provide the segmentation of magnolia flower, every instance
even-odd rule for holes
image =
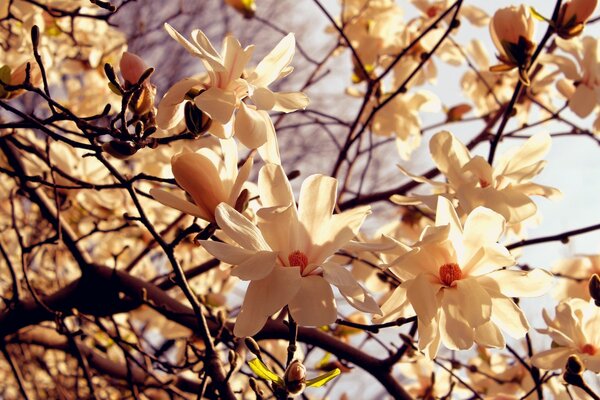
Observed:
[[[201,60],[207,72],[205,79],[187,78],[175,84],[165,95],[158,108],[157,121],[158,126],[163,129],[169,129],[177,125],[183,118],[184,100],[188,97],[201,110],[210,116],[213,121],[210,132],[221,139],[231,136],[231,127],[230,123],[237,105],[247,94],[247,83],[240,77],[251,56],[255,46],[242,47],[237,39],[232,36],[227,36],[223,43],[223,50],[221,54],[216,51],[204,33],[198,29],[191,32],[192,42],[186,39],[167,23],[164,27],[171,37],[185,47],[187,51]],[[242,131],[238,139],[244,143],[247,138]]]
[[[242,75],[255,46],[242,48],[238,40],[231,36],[227,36],[224,41],[222,54],[218,53],[201,30],[192,31],[192,43],[186,39],[169,25],[165,24],[166,31],[193,55],[201,59],[207,72],[206,76],[199,78],[186,78],[178,82],[168,90],[158,107],[157,122],[158,126],[164,129],[170,129],[176,126],[183,120],[185,103],[191,100],[196,107],[213,119],[208,132],[220,138],[228,138],[234,134],[248,148],[254,149],[265,145],[273,147],[275,133],[272,122],[266,110],[289,112],[308,106],[308,98],[302,93],[274,93],[266,87],[274,81],[290,73],[292,69],[289,65],[294,54],[295,42],[293,34],[287,35],[257,66],[252,73]],[[248,95],[255,105],[247,104],[243,101]],[[260,153],[263,158],[274,151],[265,151]],[[268,161],[278,162],[269,157]]]
[[[275,47],[251,72],[247,72],[246,80],[249,85],[249,95],[252,101],[256,106],[258,110],[273,110],[287,113],[300,109],[305,109],[309,103],[308,97],[303,92],[283,92],[275,93],[268,89],[268,86],[276,80],[284,77],[291,73],[294,69],[290,65],[295,52],[295,36],[291,33],[283,38]]]
[[[222,150],[220,154],[209,148],[202,148],[196,152],[185,151],[172,157],[171,161],[172,171],[176,181],[189,195],[194,202],[189,201],[185,197],[174,194],[161,189],[151,189],[150,193],[152,197],[163,204],[207,221],[215,222],[215,208],[222,202],[234,206],[251,171],[253,160],[250,156],[238,170],[237,165],[237,147],[233,139],[220,139],[219,143]]]
[[[591,114],[600,102],[600,63],[599,54],[600,40],[589,36],[582,39],[567,40],[555,39],[558,47],[573,57],[575,61],[570,57],[560,55],[552,55],[545,57],[545,60],[555,63],[564,74],[567,79],[562,79],[557,82],[557,89],[568,101],[569,108],[580,117],[584,118]]]
[[[520,362],[516,362],[514,358],[504,354],[500,354],[492,352],[486,349],[480,348],[478,351],[478,357],[469,360],[469,368],[467,368],[467,375],[471,386],[480,393],[485,393],[485,399],[505,400],[512,399],[518,399],[529,392],[535,387],[535,383],[531,377],[530,373]]]
[[[419,348],[432,358],[436,355],[441,341],[448,348],[454,350],[468,349],[475,343],[488,347],[502,348],[506,344],[499,327],[515,338],[523,337],[530,327],[520,308],[516,306],[511,297],[536,297],[547,291],[552,276],[541,269],[527,272],[504,269],[516,262],[507,249],[497,243],[504,229],[504,219],[500,214],[483,207],[476,208],[467,217],[463,228],[450,201],[440,195],[438,199],[435,227],[427,227],[413,249],[393,262],[388,269],[402,281],[382,307],[383,320],[387,321],[410,315],[413,309],[418,318]]]
[[[413,151],[418,148],[421,142],[421,120],[419,113],[423,111],[435,112],[439,110],[440,106],[440,102],[436,95],[428,91],[422,90],[414,93],[398,94],[392,99],[376,114],[371,123],[371,127],[374,134],[385,137],[394,136],[396,139],[397,150],[402,159],[408,160]],[[361,114],[364,120],[367,118],[373,108],[377,106],[379,102],[372,101],[366,106],[366,111]],[[348,89],[347,93],[358,98],[364,95],[355,89]],[[385,96],[381,99],[385,100]]]
[[[550,149],[551,139],[548,134],[536,134],[526,141],[521,148],[510,150],[501,157],[493,168],[482,156],[472,156],[467,148],[448,131],[442,131],[433,136],[430,142],[430,153],[437,167],[446,177],[447,183],[432,181],[422,177],[412,175],[400,167],[401,171],[415,181],[427,183],[433,186],[436,192],[434,195],[392,196],[391,200],[399,204],[424,204],[434,210],[437,194],[457,200],[462,213],[467,214],[479,206],[483,206],[501,214],[509,225],[517,224],[535,215],[538,208],[529,196],[536,195],[547,197],[559,196],[560,192],[554,188],[534,183],[530,181],[543,170],[546,162],[542,159]]]
[[[557,34],[564,39],[569,39],[580,34],[584,27],[584,25],[593,13],[599,0],[570,0],[562,4],[557,21]]]
[[[42,80],[41,74],[39,68],[35,62],[29,61],[21,64],[13,70],[7,65],[0,67],[0,99],[10,99],[16,97],[25,92],[22,90],[16,90],[10,91],[5,89],[4,84],[15,86],[24,84],[27,77],[27,65],[29,65],[29,83],[33,86],[38,86]]]
[[[589,302],[579,299],[571,299],[557,305],[555,319],[550,318],[546,310],[543,311],[543,317],[547,325],[547,329],[538,329],[539,332],[549,335],[553,341],[553,345],[551,349],[535,353],[531,359],[532,364],[540,368],[550,370],[564,368],[568,357],[572,355],[577,355],[588,370],[600,373],[600,329],[600,308]]]
[[[291,188],[283,169],[278,165],[267,164],[259,172],[259,192],[263,208],[257,212],[259,218],[257,227],[226,203],[219,204],[216,211],[216,220],[219,226],[237,245],[212,241],[201,241],[207,251],[222,261],[234,265],[231,274],[250,283],[234,328],[234,333],[237,337],[254,335],[262,328],[268,318],[284,307],[288,307],[291,317],[301,325],[318,326],[334,323],[336,317],[336,306],[331,285],[336,286],[351,305],[360,310],[372,313],[379,313],[379,309],[373,299],[354,279],[349,271],[330,259],[335,252],[354,238],[367,215],[370,211],[370,207],[361,207],[338,214],[332,215],[336,199],[337,180],[321,175],[312,175],[305,180],[300,191],[300,206],[296,208]]]
[[[386,53],[388,46],[392,45],[397,35],[402,32],[405,27],[403,10],[392,0],[373,1],[357,0],[345,0],[342,9],[341,21],[337,24],[342,27],[345,36],[351,44],[367,72],[372,71],[377,67],[379,56]],[[354,80],[358,82],[366,78],[353,57],[355,72]],[[327,32],[339,35],[336,29],[329,27]]]
[[[490,21],[490,33],[494,44],[499,53],[498,58],[502,64],[490,68],[493,71],[506,71],[514,68],[518,68],[524,83],[529,83],[525,73],[531,61],[531,57],[535,48],[533,41],[533,37],[535,29],[534,21],[527,7],[522,5],[518,8],[513,6],[497,10]]]
[[[130,52],[124,52],[121,58],[119,65],[122,77],[125,81],[125,88],[129,88],[138,83],[144,72],[149,68],[142,58]],[[156,89],[154,85],[150,84],[148,79],[146,79],[141,88],[130,101],[129,106],[134,112],[140,115],[143,115],[153,110],[155,97],[156,93]]]
[[[586,301],[590,299],[590,294],[588,288],[588,284],[589,280],[593,274],[600,274],[600,255],[588,255],[559,261],[552,268],[553,273],[561,275],[561,279],[559,279],[554,291],[554,296],[560,300],[570,298],[580,298]]]

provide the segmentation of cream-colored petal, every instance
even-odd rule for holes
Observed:
[[[503,267],[511,266],[515,264],[515,259],[506,248],[498,244],[490,244],[480,248],[465,261],[462,265],[463,275],[476,277],[482,275],[488,274]]]
[[[445,346],[452,350],[465,350],[470,348],[473,344],[473,330],[476,326],[471,326],[463,316],[461,312],[461,298],[462,294],[455,288],[444,289],[441,305],[442,309],[440,324],[441,339]]]
[[[198,108],[209,115],[213,119],[222,124],[227,124],[231,119],[236,106],[237,100],[235,93],[233,91],[225,90],[215,87],[210,87],[194,98],[194,102]]]
[[[181,211],[193,216],[198,217],[206,221],[212,221],[212,214],[181,197],[161,189],[152,188],[149,193],[154,199],[163,204]]]
[[[293,33],[289,33],[278,43],[256,67],[251,77],[253,84],[260,87],[266,87],[278,78],[282,72],[291,62],[295,52],[295,38]]]
[[[539,368],[547,370],[564,369],[568,358],[570,355],[575,353],[575,349],[561,347],[551,349],[539,352],[535,354],[531,358],[531,363],[535,366]]]
[[[219,87],[225,87],[233,80],[240,78],[246,66],[253,54],[254,46],[249,46],[245,48],[242,48],[238,40],[230,34],[224,40],[223,53],[224,57],[223,64],[225,69],[226,70],[218,74],[220,82],[218,83]]]
[[[471,158],[469,150],[457,139],[449,131],[442,131],[433,136],[430,141],[430,153],[439,170],[447,177],[451,183],[455,184],[462,181],[462,174],[461,169]]]
[[[377,323],[383,323],[391,321],[401,317],[407,317],[412,312],[414,316],[414,312],[413,309],[407,299],[405,285],[401,285],[395,288],[391,296],[386,299],[381,308],[382,317],[376,316],[373,317],[373,321]]]
[[[471,327],[475,328],[486,323],[491,319],[492,300],[490,296],[487,292],[476,280],[477,279],[463,279],[456,281],[456,290],[450,289],[445,289],[444,294],[452,291],[457,292],[458,303],[461,314]]]
[[[461,257],[460,251],[463,251],[462,240],[462,225],[459,219],[452,202],[443,196],[439,196],[436,209],[436,226],[442,226],[449,225],[450,229],[448,236],[458,253],[459,260]]]
[[[242,166],[239,170],[236,178],[231,189],[230,196],[228,202],[231,205],[235,205],[236,202],[242,190],[243,186],[248,178],[252,169],[253,163],[253,157],[249,156],[246,160]]]
[[[298,289],[293,298],[289,303],[289,309],[290,313],[296,322],[301,326],[313,326],[317,327],[330,324],[336,321],[337,311],[332,289],[329,283],[322,277],[315,275],[302,277],[298,285]]]
[[[267,163],[259,170],[258,184],[261,203],[264,207],[283,206],[287,206],[291,204],[295,205],[293,192],[291,186],[283,169],[280,165]]]
[[[156,121],[159,128],[167,130],[173,128],[184,119],[184,107],[185,105],[184,100],[187,92],[195,86],[201,85],[201,81],[195,79],[187,78],[176,83],[166,92],[158,106]]]
[[[463,243],[466,248],[466,258],[473,254],[483,245],[494,243],[495,244],[503,233],[505,221],[501,215],[487,208],[482,207],[478,207],[468,215],[464,225]]]
[[[312,175],[305,179],[301,187],[299,201],[298,213],[299,219],[311,237],[318,236],[324,224],[328,223],[332,215],[335,203],[337,192],[337,180],[333,178],[323,175]]]
[[[487,347],[500,348],[505,348],[505,342],[504,338],[502,334],[496,325],[493,322],[489,321],[481,326],[478,326],[475,330],[474,339],[477,344]]]
[[[569,106],[572,111],[577,115],[582,118],[586,117],[593,111],[597,104],[596,98],[596,94],[593,89],[588,86],[584,84],[579,84],[576,89],[574,93],[569,100]]]
[[[301,279],[299,268],[281,267],[275,266],[270,274],[264,279],[255,281],[251,281],[248,287],[240,313],[237,318],[234,329],[234,334],[239,337],[251,336],[257,333],[264,325],[268,317],[272,315],[291,301],[300,289],[300,283]]]
[[[381,314],[381,311],[377,304],[370,294],[356,281],[350,271],[343,267],[333,263],[326,263],[322,265],[323,273],[323,277],[326,281],[335,286],[340,290],[340,292],[353,307],[361,311],[374,314]]]
[[[221,229],[233,240],[245,249],[258,251],[267,250],[271,250],[265,241],[259,229],[249,221],[249,220],[226,203],[220,203],[216,210],[216,221]]]
[[[275,111],[287,113],[295,111],[302,109],[303,111],[307,107],[310,101],[307,95],[301,92],[279,92],[274,94],[275,103],[272,108],[274,112]]]
[[[270,128],[272,128],[272,123],[268,114],[264,111],[260,110],[256,110],[248,106],[244,102],[240,102],[240,107],[236,115],[234,125],[235,135],[243,145],[250,149],[258,148],[266,143]]]
[[[263,251],[255,253],[244,261],[240,263],[231,270],[231,275],[236,276],[243,280],[261,280],[271,273],[276,264],[278,254],[271,251]]]
[[[515,339],[519,339],[525,336],[529,329],[529,325],[525,316],[520,308],[510,299],[499,293],[488,290],[488,292],[492,299],[492,314],[491,319],[496,325]]]
[[[272,120],[269,117],[267,121],[267,127],[266,142],[261,146],[257,149],[260,156],[266,163],[281,164],[279,149],[276,135]]]
[[[173,157],[171,162],[173,175],[178,184],[193,198],[195,203],[211,214],[213,214],[216,207],[220,202],[227,201],[229,194],[225,190],[218,171],[219,166],[214,164],[218,160],[212,160],[205,155],[192,152],[184,152]],[[213,221],[214,217],[209,220]]]
[[[255,251],[249,250],[227,243],[210,240],[201,240],[200,245],[209,253],[219,260],[228,264],[235,265],[242,263],[257,253]]]
[[[547,271],[540,269],[534,269],[530,271],[499,270],[477,278],[478,282],[486,288],[499,292],[508,297],[536,297],[545,294],[551,287],[554,279],[552,274]]]
[[[276,99],[275,101],[275,96],[273,92],[267,88],[259,87],[254,90],[252,95],[250,96],[253,102],[256,106],[258,110],[271,110],[275,105]]]
[[[200,51],[195,45],[190,42],[178,32],[169,24],[165,22],[164,27],[167,33],[175,40],[179,43],[191,54],[202,58],[202,54]]]
[[[516,152],[512,153],[509,159],[500,171],[500,174],[505,175],[509,175],[514,173],[527,166],[536,164],[544,158],[550,149],[552,141],[550,135],[545,132],[540,132],[529,138]]]
[[[419,274],[416,278],[405,282],[404,284],[407,292],[406,295],[420,320],[429,323],[436,317],[439,306],[437,302],[436,295],[437,290],[431,282],[432,277],[425,274]]]
[[[314,247],[310,250],[309,258],[316,263],[320,263],[347,244],[352,239],[356,236],[365,219],[370,213],[370,206],[361,206],[332,216],[328,221],[324,220],[320,231],[316,235],[313,231],[311,236]]]

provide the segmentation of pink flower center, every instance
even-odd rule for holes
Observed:
[[[581,349],[581,352],[592,356],[596,354],[597,349],[593,345],[588,343],[589,344],[585,344]]]
[[[453,282],[462,278],[462,271],[459,266],[455,263],[448,263],[443,265],[439,269],[439,277],[442,283],[447,286],[451,286]]]
[[[487,181],[483,179],[480,179],[479,181],[481,188],[485,188],[490,186],[490,182]]]
[[[295,251],[294,251],[288,255],[288,261],[290,265],[295,267],[296,266],[300,267],[302,273],[308,264],[308,257],[302,252],[298,250]]]

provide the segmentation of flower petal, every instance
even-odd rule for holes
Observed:
[[[276,111],[287,113],[295,111],[300,109],[304,110],[308,105],[310,101],[307,95],[301,92],[279,92],[274,94],[275,103],[271,110]]]
[[[503,330],[507,332],[512,338],[519,339],[525,336],[529,329],[529,325],[525,316],[520,308],[510,299],[497,292],[492,292],[488,291],[492,299],[492,313],[491,320]]]
[[[478,283],[476,279],[461,279],[456,282],[456,288],[458,292],[458,299],[460,308],[460,312],[469,323],[469,325],[475,328],[490,321],[491,315],[492,303],[491,298],[484,288]],[[447,293],[448,289],[444,292]]]
[[[227,243],[210,240],[201,240],[200,245],[210,254],[221,261],[231,265],[236,265],[242,263],[251,257],[257,252]]]
[[[295,293],[295,297],[289,302],[289,309],[290,313],[296,322],[302,326],[321,326],[333,323],[336,319],[337,311],[332,289],[329,283],[322,277],[315,275],[302,277],[298,286],[299,290]]]
[[[374,314],[381,314],[381,310],[375,301],[371,296],[354,278],[350,271],[339,265],[330,262],[322,265],[323,272],[323,277],[326,281],[335,286],[339,289],[341,293],[353,307],[361,311]]]
[[[271,250],[265,241],[259,229],[253,224],[249,220],[226,203],[221,203],[216,209],[216,221],[221,229],[233,240],[245,249],[258,251],[267,250]]]
[[[531,363],[537,367],[543,369],[548,370],[563,369],[569,356],[575,353],[574,349],[562,347],[547,350],[534,354],[531,358]]]
[[[222,124],[227,124],[231,119],[236,106],[237,100],[235,93],[233,91],[225,90],[215,87],[210,87],[194,98],[194,102],[198,108],[209,115],[213,119]]]
[[[530,271],[499,270],[477,278],[478,282],[487,289],[497,291],[508,297],[536,297],[545,294],[551,287],[554,279],[551,273],[542,269],[534,269]]]
[[[164,130],[173,129],[176,125],[184,119],[184,100],[187,92],[195,86],[201,85],[202,82],[196,79],[186,78],[174,84],[165,94],[159,104],[156,117],[157,126]]]
[[[478,326],[475,330],[475,334],[474,338],[476,343],[488,347],[501,348],[505,348],[505,341],[503,336],[501,332],[493,322],[489,321],[482,325]]]
[[[431,282],[431,277],[426,274],[419,274],[416,278],[405,282],[407,294],[406,295],[420,320],[429,323],[437,316],[438,307],[436,296],[436,291]]]
[[[181,197],[161,189],[152,188],[149,193],[155,200],[165,205],[202,219],[206,221],[212,221],[212,214]]]
[[[272,125],[269,115],[264,111],[260,110],[256,110],[251,107],[247,106],[244,102],[240,102],[240,107],[236,115],[234,126],[235,135],[243,145],[250,149],[254,149],[266,144],[268,132]]]
[[[291,62],[295,52],[295,38],[293,33],[290,33],[285,36],[257,66],[254,71],[252,82],[255,86],[262,87],[266,87],[267,86],[278,78],[282,72]]]
[[[261,280],[251,281],[248,287],[240,313],[237,318],[234,328],[234,335],[238,337],[251,336],[257,333],[264,325],[268,317],[276,312],[289,303],[299,290],[300,286],[301,277],[299,268],[281,267],[275,266],[270,274],[265,278]]]
[[[276,252],[268,251],[261,251],[254,254],[241,263],[234,267],[231,271],[231,275],[236,276],[243,280],[261,280],[271,273],[275,265],[278,254]]]
[[[444,289],[441,303],[442,311],[440,321],[440,328],[441,338],[446,347],[453,350],[465,350],[470,348],[473,344],[474,328],[466,321],[461,312],[461,292],[455,288]]]

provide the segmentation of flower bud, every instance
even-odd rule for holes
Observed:
[[[569,39],[578,35],[582,32],[585,23],[590,17],[596,8],[598,0],[572,0],[563,4],[561,8],[557,22],[557,34],[564,39]]]
[[[116,139],[105,143],[102,145],[102,149],[114,157],[120,159],[126,159],[130,157],[135,154],[138,150],[134,143],[126,141]]]
[[[600,307],[600,276],[597,274],[593,274],[589,281],[588,287],[591,298],[594,299],[596,306]]]
[[[186,102],[184,110],[184,114],[186,126],[191,133],[195,135],[199,135],[205,133],[209,129],[212,124],[212,119],[205,113],[201,110],[197,108],[194,104],[190,102]]]
[[[306,386],[306,369],[304,365],[298,360],[293,360],[290,364],[286,370],[284,376],[284,381],[286,389],[291,395],[297,395],[301,393],[305,390]]]
[[[129,107],[131,111],[138,115],[144,115],[153,110],[156,93],[156,86],[149,84],[144,84],[132,97],[129,103]]]
[[[124,52],[121,59],[119,64],[122,76],[125,81],[131,85],[136,84],[145,71],[149,68],[148,67],[141,57],[129,52]]]
[[[250,18],[254,17],[256,11],[256,7],[255,0],[225,0],[226,3],[244,16],[244,18]]]
[[[497,71],[508,70],[514,68],[525,69],[529,66],[535,46],[533,42],[533,38],[535,27],[533,18],[526,7],[522,5],[519,7],[509,7],[500,9],[496,11],[490,22],[490,31],[492,39],[499,53],[498,58],[503,65],[490,68],[493,71]]]
[[[565,368],[566,372],[570,373],[571,374],[581,375],[584,371],[585,368],[582,362],[577,355],[570,355],[567,360],[567,362]]]

